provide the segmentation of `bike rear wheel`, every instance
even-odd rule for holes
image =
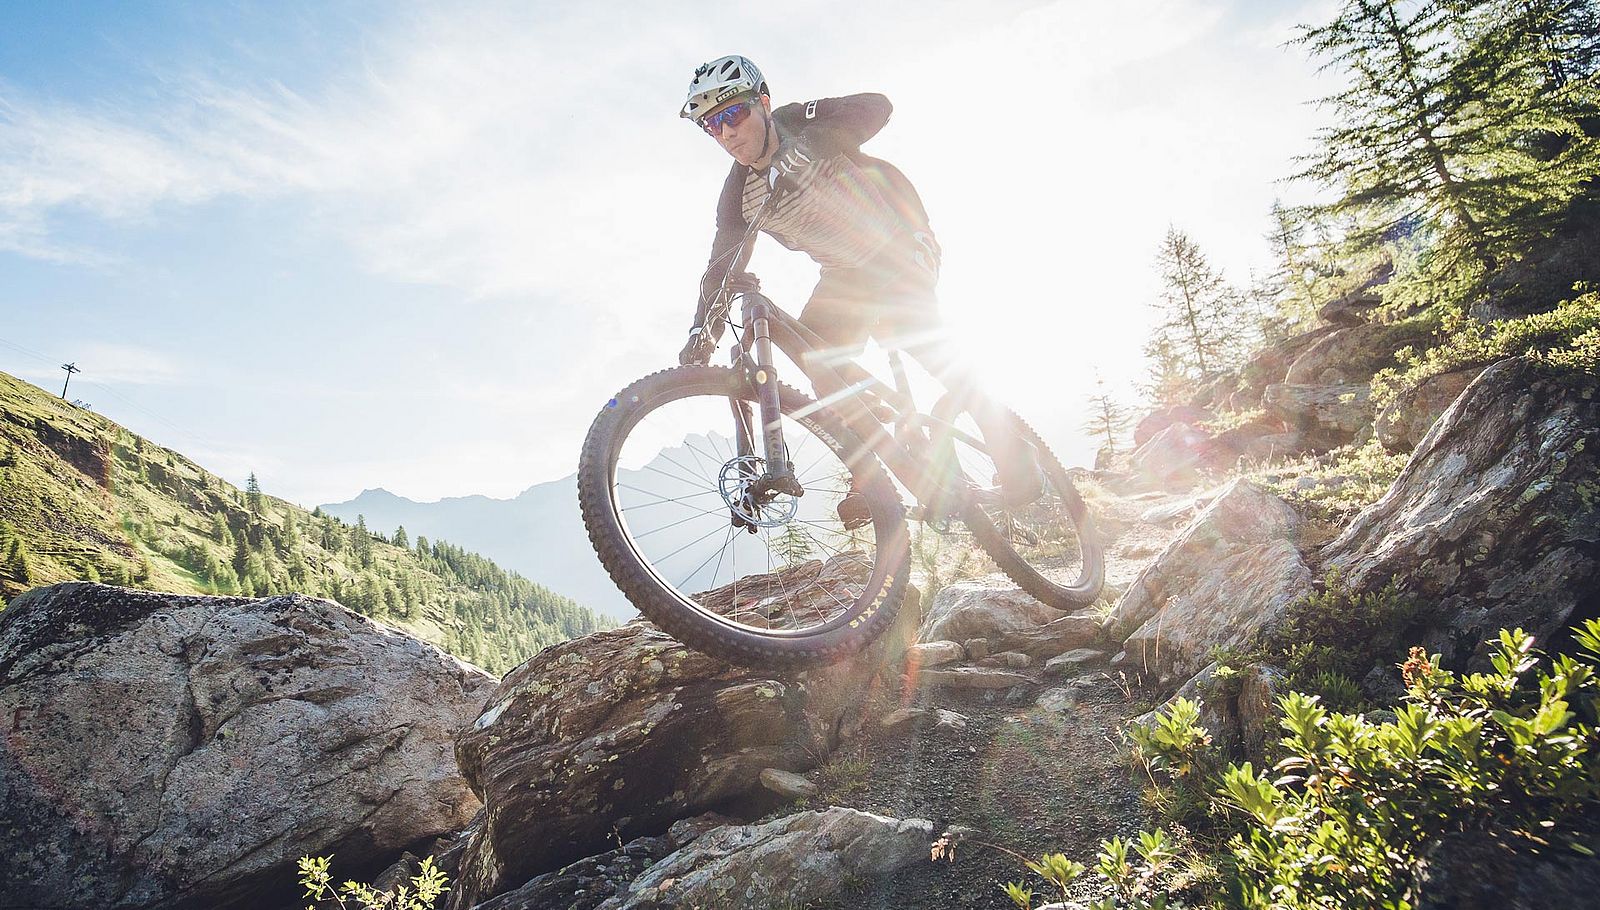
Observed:
[[[758,456],[739,457],[734,436],[738,426],[730,401],[754,403],[755,395],[743,375],[726,367],[688,366],[658,372],[623,389],[596,417],[585,440],[578,472],[580,505],[586,528],[602,564],[629,600],[655,624],[689,646],[734,663],[757,666],[807,666],[834,662],[862,649],[891,624],[904,596],[908,550],[903,506],[872,452],[827,412],[797,390],[779,386],[784,436],[803,495],[761,492],[757,480],[766,468]],[[856,512],[864,506],[868,523],[852,529],[837,514],[839,501],[853,492]]]
[[[1002,572],[1026,592],[1048,606],[1069,611],[1095,602],[1104,586],[1104,549],[1089,511],[1066,469],[1037,433],[1013,411],[1005,412],[1019,440],[1032,447],[1044,481],[1041,497],[1023,506],[1006,506],[994,492],[977,492],[998,484],[998,473],[975,421],[948,398],[933,410],[944,432],[935,432],[937,458],[951,459],[972,490],[958,513],[976,541]]]

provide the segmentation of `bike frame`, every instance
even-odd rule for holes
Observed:
[[[782,433],[774,344],[800,369],[818,393],[817,409],[838,407],[841,420],[864,442],[867,452],[851,454],[846,463],[854,467],[862,457],[876,456],[922,505],[943,489],[927,458],[921,458],[902,441],[902,436],[929,441],[923,431],[938,430],[945,438],[962,441],[980,451],[987,450],[982,441],[938,415],[945,409],[936,405],[933,416],[919,413],[916,409],[900,350],[891,348],[888,354],[895,381],[893,387],[852,361],[835,367],[812,357],[830,345],[759,291],[759,285],[734,281],[733,273],[747,255],[781,192],[774,187],[733,255],[719,291],[721,305],[709,314],[708,323],[718,335],[736,298],[741,302],[740,336],[730,352],[733,367],[743,372],[756,394],[761,427],[758,435],[748,403],[730,398],[738,457],[744,460],[756,455],[755,439],[759,435],[765,472],[753,480],[748,496],[758,497],[769,489],[802,496]],[[893,414],[886,422],[866,407],[861,395],[871,389]],[[963,487],[954,492],[977,496],[975,489]],[[951,389],[940,404],[953,398]]]

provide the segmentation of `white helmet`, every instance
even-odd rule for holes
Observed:
[[[747,58],[736,54],[719,58],[702,65],[695,70],[686,101],[680,112],[680,117],[698,119],[729,99],[742,94],[760,95],[768,93],[765,81],[758,67]]]

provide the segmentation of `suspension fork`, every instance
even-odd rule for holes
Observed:
[[[777,373],[774,363],[771,324],[773,303],[759,292],[744,294],[742,311],[747,331],[747,350],[754,357],[749,369],[750,377],[755,386],[760,417],[761,437],[766,472],[762,480],[762,487],[797,496],[803,495],[804,491],[796,476],[783,435]]]

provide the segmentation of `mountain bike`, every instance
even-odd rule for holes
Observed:
[[[947,391],[926,414],[917,409],[901,350],[886,351],[894,382],[885,382],[853,362],[826,356],[827,343],[764,296],[751,276],[735,276],[731,267],[708,324],[734,328],[729,367],[682,365],[641,378],[618,393],[598,413],[584,441],[578,472],[580,508],[592,544],[612,579],[639,611],[683,644],[742,665],[802,667],[831,663],[860,651],[890,626],[904,598],[911,562],[908,518],[937,533],[952,533],[959,522],[1006,576],[1050,607],[1070,609],[1090,604],[1103,586],[1103,551],[1088,510],[1064,467],[1034,430],[1009,410],[1006,417],[1020,442],[1032,447],[1044,480],[1041,497],[1023,506],[1008,505],[998,489],[990,451],[960,391]],[[819,401],[780,381],[773,349],[781,351],[824,394]],[[744,240],[747,246],[760,228],[757,216]],[[900,487],[916,501],[907,511]]]

